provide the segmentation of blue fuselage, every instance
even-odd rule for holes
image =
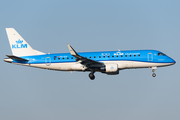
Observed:
[[[91,59],[95,61],[133,61],[141,62],[158,63],[175,63],[175,61],[173,59],[159,51],[155,50],[127,50],[125,51],[112,51],[94,52],[85,52],[77,53],[80,55],[89,59]],[[25,63],[29,64],[43,64],[48,62],[53,63],[61,63],[76,62],[76,58],[74,57],[69,53],[57,53],[56,54],[34,55],[36,56],[24,56],[21,58],[23,58],[30,60]],[[18,62],[18,63],[22,61],[15,60],[12,62]]]

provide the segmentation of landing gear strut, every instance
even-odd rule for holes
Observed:
[[[94,72],[92,72],[89,74],[89,78],[92,80],[94,80],[95,79]]]

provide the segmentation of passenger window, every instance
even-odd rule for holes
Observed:
[[[131,55],[130,56],[131,58]]]
[[[136,57],[136,55],[133,56]]]
[[[137,55],[140,56],[140,55],[141,54]]]
[[[103,56],[104,58],[106,57],[104,56]]]
[[[91,58],[91,57],[92,56],[88,57]]]
[[[93,57],[96,58],[96,56]]]
[[[56,56],[54,56],[54,60],[56,60]]]
[[[69,59],[69,57],[66,58]]]
[[[70,58],[73,59],[73,57]]]
[[[110,57],[109,55],[108,58]]]
[[[113,55],[112,57],[114,57]]]
[[[120,56],[123,57],[123,55]]]
[[[127,57],[127,55],[124,56]]]
[[[98,57],[101,58],[101,56]]]
[[[60,58],[57,59],[60,60]]]
[[[63,59],[64,61],[64,58]]]
[[[117,56],[118,58],[118,55]]]

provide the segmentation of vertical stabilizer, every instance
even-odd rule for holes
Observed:
[[[12,52],[13,55],[18,56],[25,56],[36,55],[40,55],[45,53],[43,53],[33,49],[20,35],[14,28],[6,28],[6,30],[9,41]]]

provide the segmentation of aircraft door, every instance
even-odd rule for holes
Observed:
[[[51,65],[51,58],[50,57],[46,57],[45,60],[46,65],[49,66]]]
[[[153,61],[153,54],[152,53],[148,53],[148,61]]]

